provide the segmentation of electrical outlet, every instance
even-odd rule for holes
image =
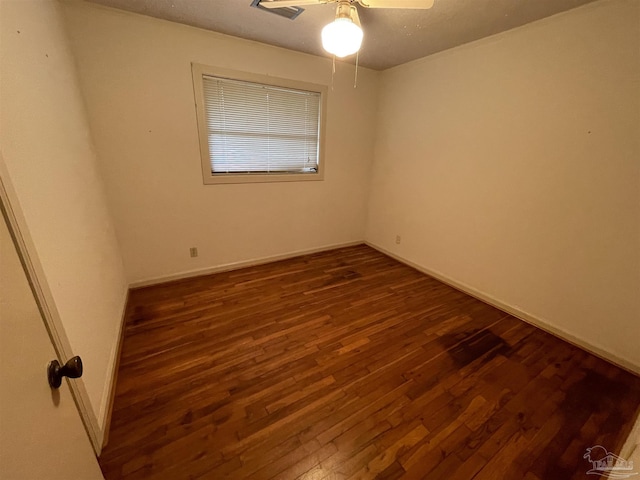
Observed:
[[[197,247],[192,247],[189,249],[190,255],[190,257],[193,258],[198,257],[198,251]]]
[[[396,239],[395,242],[396,244],[400,244],[401,242],[401,237],[400,235],[396,235]]]

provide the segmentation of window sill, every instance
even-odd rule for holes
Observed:
[[[284,182],[319,181],[325,180],[322,172],[317,173],[295,174],[219,174],[215,175],[209,174],[204,176],[204,185],[221,184],[263,183]]]

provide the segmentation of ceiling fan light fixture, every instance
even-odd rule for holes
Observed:
[[[321,35],[323,48],[328,52],[340,58],[348,56],[358,52],[361,46],[363,38],[363,32],[358,17],[356,8],[347,2],[340,2],[338,6],[336,17],[334,21],[323,28]]]

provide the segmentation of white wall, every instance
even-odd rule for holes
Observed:
[[[83,379],[94,411],[101,426],[104,422],[109,387],[127,288],[121,257],[98,171],[96,157],[58,2],[42,0],[20,1],[2,0],[0,7],[1,46],[0,55],[0,145],[15,192],[73,352],[82,357],[85,369]]]
[[[358,90],[351,89],[353,67],[339,63],[335,87],[329,98],[326,181],[317,182],[203,186],[189,64],[193,62],[319,83],[330,84],[330,61],[324,59],[81,2],[64,2],[64,10],[107,190],[130,282],[138,283],[220,266],[362,240],[364,231],[371,157],[375,155],[365,239],[381,248],[628,367],[640,370],[640,354],[636,348],[640,310],[640,218],[638,4],[636,0],[606,0],[384,72],[361,71]],[[187,256],[191,245],[200,248],[197,260]],[[395,235],[402,234],[402,244],[395,245]]]
[[[90,118],[129,279],[135,283],[238,262],[242,262],[363,240],[369,179],[373,150],[378,73],[360,68],[358,88],[353,90],[353,67],[339,63],[333,91],[329,93],[324,181],[225,185],[203,185],[190,62],[328,85],[332,82],[330,60],[239,39],[191,27],[79,2],[63,3]],[[199,258],[191,259],[188,254],[191,246],[199,247]]]
[[[384,72],[381,78],[377,138],[366,240],[517,313],[640,372],[640,51],[640,3],[636,0],[605,0]],[[401,244],[395,245],[396,233],[402,236]]]

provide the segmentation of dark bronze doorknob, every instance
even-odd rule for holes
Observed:
[[[48,381],[51,388],[55,389],[59,388],[62,382],[62,377],[74,378],[78,378],[82,376],[83,370],[82,360],[79,356],[75,356],[70,359],[62,366],[60,364],[57,360],[52,360],[49,364],[47,370]]]

